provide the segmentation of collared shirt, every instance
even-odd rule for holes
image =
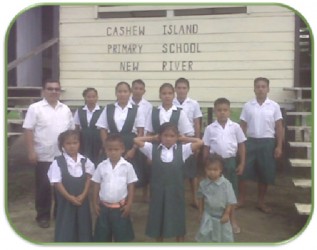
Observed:
[[[202,113],[198,102],[192,99],[187,97],[183,102],[182,104],[181,104],[176,97],[173,101],[173,103],[174,105],[180,108],[184,111],[187,116],[194,130],[194,119],[196,119],[202,117]]]
[[[282,116],[279,104],[267,98],[263,104],[260,106],[256,99],[254,99],[246,103],[243,108],[241,114],[240,119],[247,123],[247,136],[254,138],[275,138],[275,122],[282,119]]]
[[[88,127],[90,124],[90,122],[94,113],[96,110],[100,110],[100,106],[97,104],[93,110],[91,112],[88,108],[86,104],[83,108],[83,110],[86,110],[86,113]],[[74,115],[74,121],[75,125],[79,125],[80,127],[80,121],[78,113],[78,111],[77,109]]]
[[[78,177],[82,176],[83,172],[82,171],[82,166],[81,159],[85,159],[86,158],[82,155],[78,153],[76,161],[66,153],[63,153],[64,156],[67,164],[67,169],[70,175],[74,177]],[[47,174],[49,179],[51,183],[57,183],[62,181],[62,176],[60,166],[58,166],[57,160],[54,160],[50,166],[49,170]],[[92,176],[95,170],[94,164],[87,158],[86,160],[85,167],[85,172]]]
[[[146,117],[152,109],[153,107],[153,105],[148,101],[143,98],[141,99],[139,103],[134,103],[136,102],[132,99],[132,95],[130,98],[130,102],[135,105],[137,105],[139,110],[142,110],[142,117]]]
[[[198,198],[204,198],[205,202],[205,211],[208,210],[208,214],[216,217],[221,218],[226,207],[232,204],[236,204],[237,201],[231,184],[223,175],[215,181],[208,178],[203,179],[199,184],[197,195]]]
[[[246,138],[239,124],[232,121],[228,119],[224,127],[221,126],[217,120],[211,124],[206,127],[203,138],[204,145],[205,145],[210,147],[210,153],[216,153],[224,158],[235,157],[238,149],[238,144],[244,142]]]
[[[122,157],[121,158],[114,168],[113,168],[111,163],[109,159],[102,161],[98,166],[92,178],[92,182],[93,181],[100,184],[100,189],[99,196],[101,201],[112,203],[116,203],[126,198],[128,194],[128,190],[127,188],[128,184],[132,183],[137,181],[138,179],[132,165]]]
[[[193,136],[194,134],[194,130],[188,118],[183,110],[181,110],[179,119],[178,124],[178,129],[180,134],[189,136]],[[162,124],[166,122],[169,122],[172,115],[173,110],[177,110],[177,108],[174,104],[170,109],[166,110],[161,105],[157,108],[160,110],[159,115],[160,124]],[[151,111],[146,119],[145,124],[145,131],[151,133],[155,130],[153,130],[152,119],[152,109]]]
[[[119,132],[121,131],[124,124],[126,120],[128,112],[128,110],[132,108],[132,104],[130,102],[123,108],[120,107],[116,101],[115,106],[114,117],[114,121],[116,125]],[[103,128],[109,130],[109,127],[107,117],[107,107],[105,107],[100,115],[100,116],[96,124],[97,128]],[[142,115],[138,109],[137,113],[132,131],[133,133],[137,133],[137,128],[143,128],[144,126],[144,119],[140,116]]]
[[[172,162],[174,157],[174,149],[177,148],[177,144],[175,144],[169,148],[165,147],[163,144],[159,144],[158,147],[162,147],[161,156],[161,160],[164,162]],[[152,160],[152,154],[153,144],[146,141],[143,148],[140,148],[140,150],[148,159]],[[182,156],[184,163],[186,159],[193,154],[191,146],[191,143],[186,143],[188,144],[181,144],[182,148]]]
[[[56,156],[61,154],[58,148],[57,141],[59,134],[69,129],[74,129],[74,123],[72,114],[68,106],[58,101],[57,106],[53,107],[44,99],[40,101],[30,105],[27,111],[25,119],[24,118],[23,128],[33,131],[34,139],[34,147],[39,161],[48,162],[52,162]]]

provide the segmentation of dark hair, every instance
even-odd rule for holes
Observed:
[[[93,87],[89,87],[87,88],[83,91],[82,96],[85,97],[86,96],[88,92],[93,91],[94,91],[96,95],[98,95],[98,91],[94,88]]]
[[[174,133],[178,135],[179,133],[178,128],[174,123],[170,122],[166,122],[164,123],[159,127],[158,134],[161,135],[166,131],[168,130],[172,130]]]
[[[257,82],[262,81],[266,82],[268,87],[270,82],[268,78],[262,77],[257,77],[259,78],[255,78],[254,81],[254,86],[255,86]]]
[[[225,164],[225,163],[223,158],[219,155],[215,153],[213,155],[212,153],[205,163],[205,168],[206,168],[212,164],[216,163],[220,163],[221,168],[222,172]]]
[[[58,139],[58,147],[61,152],[63,152],[62,150],[64,142],[65,142],[65,140],[71,137],[76,137],[80,143],[80,132],[77,130],[67,130],[59,134]]]
[[[164,83],[160,86],[159,90],[160,94],[164,87],[165,88],[169,88],[173,90],[174,93],[175,91],[175,90],[172,84],[168,83]]]
[[[224,98],[219,98],[215,100],[214,104],[214,108],[216,108],[217,105],[224,104],[228,104],[226,105],[230,106],[230,101],[228,99]]]
[[[185,78],[178,78],[175,82],[175,89],[179,83],[185,83],[187,86],[189,90],[190,87],[189,80]]]
[[[58,83],[61,87],[60,81],[58,79],[54,79],[50,78],[48,79],[46,79],[43,83],[42,85],[42,89],[45,89],[48,82],[49,83]]]
[[[108,134],[107,139],[106,137],[105,144],[107,145],[109,143],[114,142],[118,142],[122,144],[124,147],[124,141],[122,137],[119,133],[114,133],[112,134]]]
[[[129,84],[126,82],[123,81],[118,83],[117,84],[115,88],[116,93],[118,89],[121,85],[126,85],[131,93],[131,88]]]
[[[132,87],[136,84],[141,84],[144,88],[145,86],[145,85],[144,81],[140,79],[137,79],[133,81],[131,85],[132,85]]]

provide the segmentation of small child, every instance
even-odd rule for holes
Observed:
[[[134,240],[134,233],[131,220],[129,215],[130,215],[135,190],[134,183],[138,180],[132,165],[121,156],[126,151],[122,137],[118,134],[109,134],[105,143],[105,150],[108,158],[100,163],[97,167],[92,179],[94,183],[93,194],[93,204],[94,210],[97,216],[94,235],[94,241],[99,242],[128,242]]]
[[[134,139],[134,142],[152,163],[150,183],[150,197],[149,212],[147,224],[146,233],[149,237],[155,238],[157,242],[162,242],[164,238],[176,237],[177,242],[184,241],[184,237],[186,232],[185,223],[185,201],[183,172],[184,164],[187,158],[199,149],[203,143],[201,139],[197,138],[180,136],[176,125],[170,122],[161,124],[158,136],[154,136],[138,137]]]
[[[224,162],[221,156],[213,154],[205,163],[205,172],[207,177],[201,181],[198,189],[197,196],[199,199],[199,211],[201,220],[200,227],[195,239],[199,242],[233,242],[234,240],[232,229],[230,222],[230,213],[233,204],[236,204],[236,198],[231,183],[226,178],[221,175],[224,167]]]
[[[224,161],[224,175],[231,183],[235,192],[235,195],[238,196],[238,176],[242,175],[245,162],[245,144],[246,138],[240,126],[236,123],[230,120],[230,101],[225,98],[218,98],[214,103],[214,107],[217,120],[206,127],[203,138],[204,144],[203,158],[207,160],[210,154],[215,153],[223,157]],[[235,210],[233,207],[230,217],[234,233],[240,233],[241,229],[238,225],[235,215]]]
[[[100,132],[95,125],[103,109],[98,105],[98,93],[96,89],[90,87],[83,90],[83,95],[85,102],[85,106],[81,107],[77,109],[74,115],[74,120],[76,127],[76,129],[80,130],[81,134],[82,141],[81,146],[81,153],[83,154],[93,161],[96,167],[99,160],[101,145]]]
[[[95,168],[93,163],[90,160],[79,153],[80,143],[80,136],[78,131],[74,130],[67,130],[59,135],[58,139],[59,147],[63,155],[57,157],[51,164],[47,175],[51,183],[53,183],[56,191],[57,203],[57,210],[55,226],[55,242],[90,242],[92,239],[92,226],[89,200],[88,195],[90,184],[90,180]]]

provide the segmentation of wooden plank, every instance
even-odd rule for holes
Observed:
[[[290,130],[306,130],[311,131],[311,126],[287,126],[287,129]]]
[[[23,124],[23,121],[25,120],[21,119],[8,119],[7,122],[8,124],[12,123],[10,124]]]
[[[312,184],[312,181],[308,179],[293,179],[293,182],[296,187],[307,188],[311,188]]]
[[[312,164],[311,160],[309,159],[289,159],[292,166],[295,167],[306,167],[304,168],[308,167],[310,168]]]
[[[290,146],[293,147],[299,147],[310,148],[312,147],[312,143],[310,142],[289,142]]]
[[[33,49],[29,52],[13,61],[9,63],[7,67],[8,71],[9,71],[16,67],[21,63],[30,58],[36,55],[37,55],[48,48],[58,43],[59,38],[54,38],[47,41],[45,42]]]
[[[313,89],[310,87],[286,87],[284,88],[283,89],[283,90],[292,91],[310,91]]]
[[[310,215],[311,211],[311,204],[305,204],[299,203],[295,203],[295,205],[297,212],[301,215]]]
[[[301,112],[297,112],[295,111],[293,112],[286,112],[286,115],[293,116],[307,116],[312,115],[312,112],[303,112],[305,111]]]
[[[94,18],[96,14],[95,13],[96,10],[94,5],[75,5],[71,6],[60,6],[60,21],[63,22],[66,20],[71,19],[75,20],[82,19],[92,19]]]

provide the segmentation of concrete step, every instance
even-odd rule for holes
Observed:
[[[311,142],[289,142],[290,146],[293,147],[298,147],[311,148],[312,144]]]
[[[291,166],[294,167],[307,168],[311,168],[312,163],[310,159],[289,159],[290,161]]]
[[[312,182],[311,180],[307,179],[295,179],[294,177],[293,182],[296,187],[307,188],[311,188]]]
[[[311,212],[311,204],[305,204],[299,203],[295,203],[295,205],[297,212],[301,215],[309,215]]]

